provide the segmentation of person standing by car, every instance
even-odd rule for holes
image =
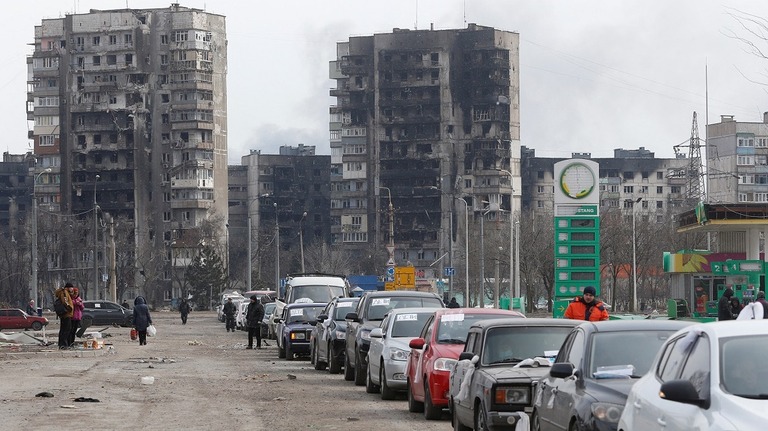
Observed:
[[[459,305],[455,297],[452,297],[450,301],[447,305],[446,307],[449,308],[460,308],[460,303]]]
[[[84,305],[82,299],[79,295],[79,291],[77,287],[71,287],[69,290],[73,305],[73,313],[71,323],[71,331],[69,337],[69,344],[70,346],[74,344],[76,334],[80,326],[83,314]]]
[[[225,325],[228,333],[231,329],[233,333],[235,330],[235,320],[236,308],[232,300],[232,298],[228,298],[223,308],[223,313],[225,317]]]
[[[733,295],[730,299],[730,304],[732,319],[736,319],[739,315],[744,307],[743,306],[740,302],[739,298],[734,296]]]
[[[768,319],[768,301],[766,301],[766,295],[764,291],[759,291],[757,294],[757,298],[756,302],[758,302],[762,305],[763,309],[763,317],[764,319]]]
[[[35,302],[34,300],[30,300],[26,308],[26,312],[28,315],[37,316],[37,312],[35,306]]]
[[[184,326],[187,322],[187,318],[190,311],[190,307],[186,299],[182,299],[182,300],[179,306],[180,315],[181,317],[182,323]]]
[[[583,291],[583,295],[574,299],[568,306],[564,314],[565,318],[570,319],[590,321],[601,321],[609,319],[609,315],[603,303],[595,298],[596,291],[593,286],[586,286]]]
[[[141,296],[137,296],[134,301],[133,316],[133,324],[138,333],[139,341],[140,345],[147,345],[147,327],[152,324],[152,320],[150,314],[145,298]]]
[[[734,320],[731,309],[730,300],[733,295],[733,291],[730,287],[726,288],[718,302],[718,320]]]
[[[248,344],[247,349],[253,349],[253,342],[254,334],[256,335],[257,345],[257,349],[261,349],[261,323],[264,316],[264,307],[258,299],[256,295],[252,295],[246,311],[246,317],[248,332]]]
[[[69,338],[71,330],[71,322],[73,314],[73,309],[72,300],[69,291],[69,287],[74,287],[73,284],[68,282],[65,286],[57,289],[54,293],[54,307],[60,322],[60,327],[58,337],[58,345],[59,349],[68,349],[70,345],[69,342]],[[56,309],[57,301],[61,303],[61,309]]]

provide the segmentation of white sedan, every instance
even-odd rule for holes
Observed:
[[[368,369],[366,383],[366,392],[371,393],[381,392],[381,399],[388,400],[394,399],[397,391],[403,391],[407,390],[406,370],[408,357],[410,353],[409,342],[419,336],[425,324],[429,318],[435,312],[435,308],[402,308],[392,310],[387,314],[379,327],[373,329],[370,333],[370,346],[368,354]]]
[[[679,331],[667,340],[660,350],[651,369],[632,388],[617,429],[625,431],[640,430],[644,431],[659,430],[671,431],[680,430],[764,430],[768,421],[768,377],[764,359],[768,357],[768,321],[760,320],[715,322],[690,326]]]

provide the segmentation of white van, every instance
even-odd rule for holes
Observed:
[[[284,305],[298,302],[328,303],[335,297],[346,297],[350,296],[350,286],[345,276],[320,273],[300,273],[298,274],[289,274],[286,280],[284,295],[280,296],[276,301],[276,308],[271,318],[270,325],[276,325],[276,319],[282,317]]]

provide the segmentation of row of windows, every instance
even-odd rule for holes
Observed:
[[[738,198],[739,202],[768,202],[768,193],[739,193]]]
[[[367,242],[367,232],[349,232],[347,233],[343,233],[343,242]]]
[[[755,138],[751,137],[741,137],[737,139],[737,147],[754,147],[763,148],[768,147],[768,137],[759,137]]]
[[[737,158],[737,165],[744,166],[755,166],[753,165],[763,166],[768,165],[768,155],[738,155]]]

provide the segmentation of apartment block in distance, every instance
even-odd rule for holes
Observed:
[[[87,13],[66,15],[62,18],[44,19],[35,29],[34,52],[29,62],[31,69],[29,111],[36,124],[32,136],[38,172],[50,166],[61,173],[61,211],[65,214],[84,214],[92,218],[95,205],[100,219],[106,214],[134,224],[135,264],[144,275],[138,280],[145,290],[143,294],[156,304],[180,296],[179,285],[172,286],[173,261],[183,266],[185,259],[175,259],[179,251],[185,255],[200,243],[193,232],[206,220],[218,220],[220,232],[224,232],[227,215],[227,110],[226,89],[227,49],[225,17],[174,4],[167,8],[145,9],[91,10]],[[78,258],[72,265],[94,266]],[[127,291],[127,298],[139,292]],[[79,250],[82,257],[90,250]]]
[[[736,122],[733,115],[722,115],[720,123],[707,125],[707,141],[708,191],[707,202],[715,204],[758,203],[768,204],[768,113],[764,113],[762,122]]]
[[[263,154],[255,149],[241,159],[241,165],[245,167],[246,194],[241,202],[230,201],[230,214],[238,214],[246,219],[231,217],[230,236],[241,235],[236,241],[242,246],[237,250],[230,246],[233,260],[237,254],[247,250],[247,239],[251,240],[252,260],[252,271],[258,274],[264,282],[270,282],[266,287],[273,290],[277,288],[277,274],[284,278],[286,274],[301,272],[301,242],[306,249],[330,243],[330,167],[331,157],[327,155],[315,155],[315,146],[281,146],[278,154]],[[247,226],[247,217],[250,221],[251,230],[232,231],[232,226]],[[305,266],[306,271],[317,271],[321,268]],[[247,274],[244,267],[238,274]],[[279,231],[279,237],[274,236]]]
[[[590,153],[573,153],[572,158],[590,159],[598,163],[600,167],[599,177],[600,203],[602,210],[618,209],[631,211],[637,205],[639,217],[660,223],[669,221],[671,216],[688,209],[686,193],[686,179],[683,174],[689,166],[689,159],[683,157],[671,158],[656,158],[654,153],[642,147],[636,150],[614,149],[614,158],[592,158]],[[554,177],[554,164],[565,159],[536,157],[535,150],[523,147],[522,152],[523,177],[522,182],[522,204],[524,211],[553,213],[554,189],[557,185]]]
[[[337,84],[330,94],[336,98],[336,104],[330,108],[331,182],[331,238],[336,246],[355,254],[360,272],[382,274],[389,256],[385,247],[389,242],[391,214],[395,247],[394,264],[398,266],[414,265],[418,284],[442,277],[440,270],[446,266],[450,239],[462,241],[467,237],[462,226],[449,229],[452,212],[463,219],[465,208],[464,199],[473,217],[509,217],[510,211],[519,209],[520,182],[519,101],[519,34],[469,23],[466,29],[436,30],[412,30],[396,29],[391,33],[355,37],[337,44],[337,59],[330,63],[330,76]],[[453,257],[463,263],[463,256]]]

